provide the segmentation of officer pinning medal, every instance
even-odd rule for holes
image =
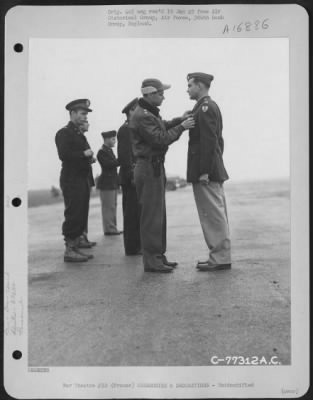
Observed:
[[[183,132],[195,126],[194,119],[187,114],[169,121],[165,121],[161,118],[159,109],[165,98],[164,94],[171,86],[153,78],[143,80],[141,87],[142,97],[138,100],[138,104],[130,120],[134,152],[136,162],[134,176],[137,194],[141,212],[140,219],[140,230],[144,272],[171,273],[177,266],[177,262],[168,260],[166,255],[167,245],[165,191],[165,185],[166,179],[164,165],[166,154],[170,145],[179,139]]]
[[[162,119],[160,108],[165,100],[165,94],[172,86],[156,78],[145,78],[138,88],[141,95],[133,98],[121,107],[121,111],[127,118],[117,130],[103,123],[102,144],[96,157],[87,140],[89,130],[88,113],[92,112],[89,99],[80,99],[69,102],[65,107],[69,113],[70,121],[56,133],[55,139],[58,155],[61,161],[60,185],[64,200],[64,221],[61,228],[65,243],[64,262],[77,263],[85,262],[93,259],[94,255],[89,252],[96,244],[88,239],[89,226],[88,222],[90,195],[95,184],[92,167],[98,161],[102,173],[96,179],[96,186],[100,195],[102,235],[111,237],[115,241],[122,235],[121,251],[127,256],[141,256],[143,271],[149,273],[172,273],[178,266],[180,260],[169,260],[167,252],[166,172],[164,164],[171,145],[179,140],[185,133],[189,133],[187,161],[187,182],[191,184],[195,203],[207,249],[207,258],[196,262],[196,271],[203,272],[231,269],[231,245],[225,195],[223,184],[229,178],[223,162],[224,147],[222,114],[216,102],[208,95],[214,76],[204,72],[194,72],[187,75],[187,90],[190,100],[195,101],[193,109],[169,120]],[[117,211],[121,205],[123,229],[118,228]],[[119,206],[118,195],[120,190],[122,199]],[[113,152],[117,140],[117,155]]]

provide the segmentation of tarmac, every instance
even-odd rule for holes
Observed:
[[[75,264],[63,262],[64,247],[61,232],[63,217],[63,203],[29,209],[29,350],[29,366],[199,366],[212,365],[212,356],[222,358],[234,356],[265,358],[268,362],[273,356],[283,365],[291,364],[290,287],[290,259],[289,188],[286,182],[256,183],[225,184],[232,243],[232,270],[199,273],[195,267],[197,260],[207,258],[207,251],[190,186],[166,193],[168,228],[168,258],[180,262],[177,268],[172,274],[157,274],[144,272],[140,256],[124,256],[123,235],[111,237],[104,236],[101,224],[100,200],[96,197],[91,200],[89,223],[89,239],[97,242],[97,246],[85,252],[94,254],[94,259],[84,263]],[[121,195],[118,199],[118,227],[122,230]]]

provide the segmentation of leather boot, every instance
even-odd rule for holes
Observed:
[[[85,236],[86,235],[81,235],[79,238],[77,245],[77,248],[91,248],[93,247],[92,243],[87,240]]]
[[[71,239],[68,239],[68,237],[65,241],[66,248],[64,254],[64,262],[86,262],[88,259],[88,257],[80,254],[76,251],[76,241]]]
[[[87,232],[84,232],[83,235],[85,239],[86,242],[93,247],[94,246],[98,243],[94,241],[91,241],[88,239]]]
[[[82,256],[87,257],[88,260],[95,258],[94,257],[92,254],[88,254],[84,253],[80,250],[80,246],[79,246],[81,242],[81,237],[80,237],[76,239],[75,240],[75,250],[78,254]],[[90,248],[89,246],[88,248]]]
[[[166,257],[164,253],[161,257],[161,259],[164,265],[167,266],[174,268],[176,268],[178,264],[177,262],[172,262],[166,259],[168,258]]]
[[[95,258],[93,257],[95,256],[91,254],[87,254],[82,252],[77,248],[74,250],[80,255],[88,258],[88,260],[91,259]]]

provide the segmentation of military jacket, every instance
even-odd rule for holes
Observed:
[[[125,185],[130,185],[133,179],[133,171],[135,162],[135,158],[133,152],[131,136],[131,131],[127,120],[120,128],[117,134],[117,138],[118,142],[117,147],[118,161],[119,159],[120,165],[119,174],[120,184]]]
[[[223,126],[221,113],[218,106],[208,95],[199,100],[192,111],[195,119],[195,127],[189,130],[189,136],[188,154],[187,171],[187,181],[194,183],[199,182],[199,177],[203,174],[208,174],[210,180],[218,182],[223,182],[229,178],[223,162],[224,143],[222,133]]]
[[[152,106],[143,99],[139,99],[139,103],[134,112],[130,121],[130,126],[132,134],[132,138],[133,150],[135,157],[142,157],[149,158],[160,155],[164,156],[168,149],[169,145],[178,139],[184,130],[183,126],[179,124],[182,122],[182,118],[176,118],[170,121],[164,121],[158,114],[158,108]]]
[[[93,180],[91,162],[91,157],[87,157],[84,155],[84,151],[90,148],[89,144],[86,138],[75,124],[70,121],[67,126],[62,128],[56,133],[55,140],[56,145],[59,157],[62,162],[61,176],[61,180],[63,183],[67,182],[72,183],[79,182],[83,179],[92,184]]]
[[[100,164],[102,171],[97,181],[97,188],[101,190],[113,190],[118,188],[118,178],[117,167],[119,166],[119,162],[115,156],[114,151],[109,147],[104,144],[97,154],[97,158]]]

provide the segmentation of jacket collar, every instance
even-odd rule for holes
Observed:
[[[160,111],[158,107],[154,106],[147,102],[144,98],[140,98],[138,102],[140,107],[141,107],[148,110],[149,111],[154,115],[157,117],[159,117],[159,113]]]
[[[70,120],[67,126],[69,128],[76,133],[81,134],[81,132],[77,125],[76,125],[71,121]]]
[[[210,99],[210,96],[206,95],[208,96],[204,96],[199,99],[195,105],[192,111],[194,112],[195,111],[204,103],[202,102],[206,102],[205,101]]]
[[[112,148],[104,144],[103,143],[102,148],[103,150],[109,152],[113,152]]]

